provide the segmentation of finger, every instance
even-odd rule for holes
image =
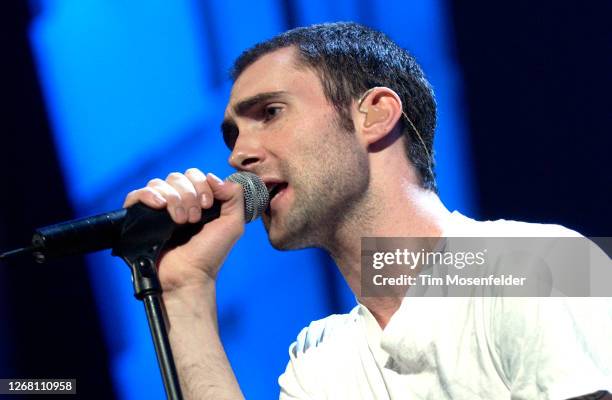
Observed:
[[[166,179],[167,183],[171,185],[179,194],[180,198],[180,204],[176,206],[175,212],[178,217],[184,214],[187,221],[192,223],[197,222],[201,219],[201,204],[197,197],[197,193],[195,188],[191,181],[183,174],[175,172],[168,175]]]
[[[139,202],[144,204],[152,208],[159,209],[165,207],[167,204],[166,200],[159,192],[149,186],[144,188],[138,189],[131,192],[127,195],[123,205],[124,208],[127,208]]]
[[[163,196],[167,203],[167,208],[170,215],[174,222],[181,224],[187,222],[188,218],[183,205],[182,204],[182,199],[180,193],[171,185],[167,182],[160,179],[154,179],[148,183],[148,186],[155,190]]]
[[[227,215],[235,213],[243,218],[244,216],[244,207],[243,190],[241,185],[237,183],[225,181],[222,180],[210,172],[207,176],[207,180],[214,196],[214,198],[223,202],[221,210],[221,214]]]
[[[191,168],[185,171],[185,175],[191,182],[195,188],[197,193],[198,199],[202,208],[207,209],[211,207],[213,203],[214,198],[210,187],[206,179],[206,176],[203,172],[196,168]]]

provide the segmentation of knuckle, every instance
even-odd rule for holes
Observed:
[[[205,190],[208,186],[206,180],[206,176],[204,175],[200,172],[195,172],[190,170],[186,170],[185,174],[191,183],[195,188],[197,192],[201,192]]]
[[[160,193],[154,189],[150,187],[146,187],[140,190],[143,193],[151,195],[156,195]]]
[[[182,179],[183,176],[184,175],[178,172],[172,172],[167,176],[166,180],[173,180],[173,181]]]
[[[155,186],[157,186],[163,183],[164,181],[158,178],[154,178],[150,180],[149,181],[147,184],[148,187]]]
[[[203,173],[202,171],[201,171],[197,168],[190,168],[185,171],[185,175],[191,176],[195,177],[200,178],[205,175]]]
[[[127,195],[130,196],[133,198],[138,199],[142,198],[145,193],[147,192],[148,188],[141,188],[134,190]]]

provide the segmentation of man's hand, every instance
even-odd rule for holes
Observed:
[[[199,222],[202,210],[210,208],[215,200],[221,203],[220,217],[209,222],[185,244],[166,250],[159,260],[158,273],[163,291],[163,298],[169,325],[169,336],[184,398],[189,399],[239,399],[243,397],[219,338],[217,323],[215,281],[221,266],[229,251],[244,231],[244,203],[242,187],[238,184],[223,181],[211,174],[205,176],[199,169],[191,168],[183,174],[171,173],[165,180],[153,179],[145,187],[129,193],[124,202],[124,208],[140,202],[155,209],[166,208],[174,221],[179,224]]]
[[[202,210],[212,207],[214,199],[222,203],[220,217],[206,224],[201,231],[184,244],[165,252],[159,260],[159,276],[163,290],[167,295],[175,290],[190,286],[200,286],[207,280],[215,280],[221,265],[230,250],[244,231],[244,204],[242,188],[239,184],[223,181],[212,174],[204,175],[199,169],[193,168],[183,173],[170,173],[165,180],[157,179],[150,180],[146,187],[130,192],[126,198],[123,206],[128,207],[139,202],[156,209],[167,208],[172,220],[179,224],[192,223],[200,221]]]

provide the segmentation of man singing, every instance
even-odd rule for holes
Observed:
[[[438,197],[434,172],[433,143],[437,112],[433,91],[414,58],[383,34],[354,23],[332,23],[291,30],[244,52],[236,61],[233,70],[234,83],[221,128],[231,152],[229,163],[238,170],[253,172],[262,178],[271,192],[271,203],[263,218],[272,246],[281,250],[318,247],[329,252],[359,302],[349,314],[330,316],[305,328],[290,347],[287,369],[279,379],[281,399],[498,399],[568,398],[612,388],[612,306],[608,299],[545,299],[364,297],[361,288],[361,237],[523,236],[577,236],[575,232],[559,226],[518,223],[511,221],[479,222],[447,209]],[[191,399],[237,399],[243,397],[225,354],[217,329],[215,281],[224,259],[244,231],[243,198],[240,186],[191,168],[183,173],[171,173],[165,180],[155,179],[127,196],[124,207],[140,202],[155,208],[166,208],[176,223],[183,224],[199,221],[202,210],[211,207],[214,200],[222,203],[221,216],[211,222],[185,244],[165,252],[158,265],[170,330],[170,338],[184,396]]]

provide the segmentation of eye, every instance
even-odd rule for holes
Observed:
[[[234,122],[230,121],[224,121],[221,126],[222,136],[225,143],[227,147],[231,150],[233,149],[239,133],[238,128]]]
[[[281,106],[277,104],[271,104],[265,106],[263,111],[264,121],[269,121],[273,119],[279,115],[283,110],[282,106]]]
[[[229,150],[233,150],[234,147],[237,139],[238,135],[237,131],[228,132],[230,131],[223,133],[223,138],[224,142]]]

